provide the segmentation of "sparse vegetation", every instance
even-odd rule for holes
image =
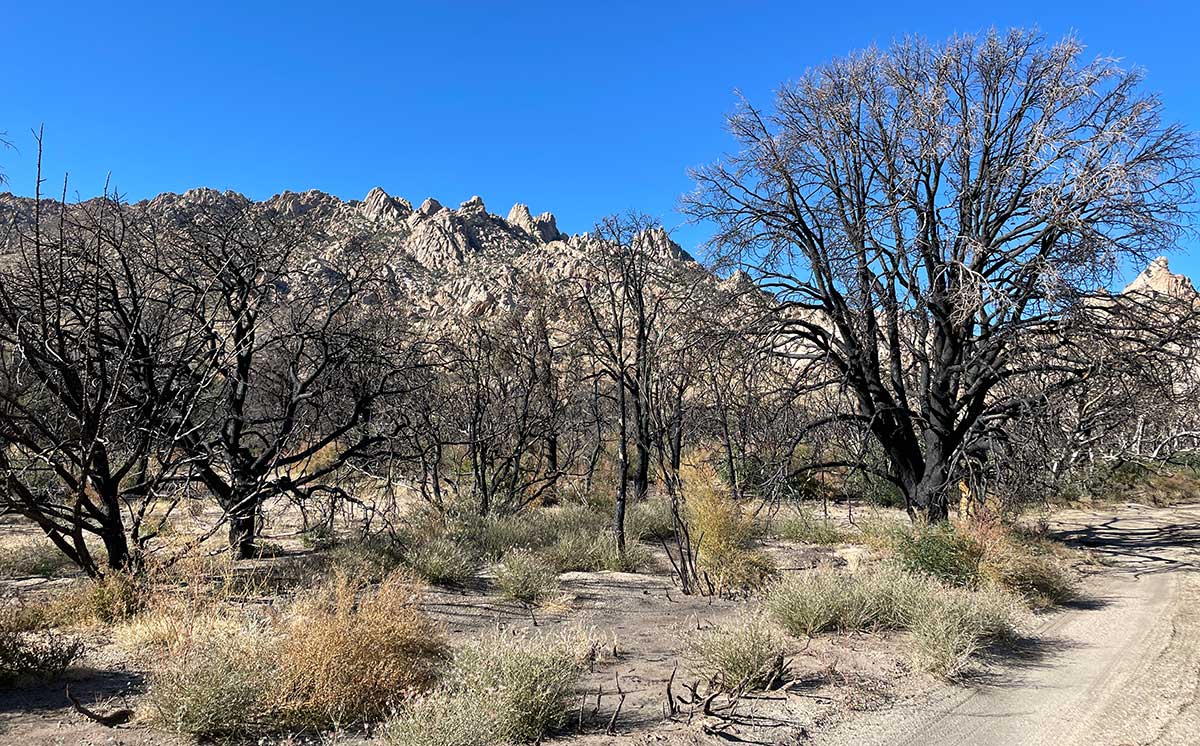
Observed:
[[[960,674],[972,654],[989,643],[1008,638],[1014,634],[1019,616],[1016,603],[999,591],[973,591],[948,587],[934,578],[884,566],[851,576],[824,569],[792,576],[770,589],[765,600],[766,608],[773,619],[794,635],[810,636],[825,631],[863,631],[904,630],[912,633],[912,658],[916,667],[946,676]]]
[[[172,730],[203,738],[250,735],[287,729],[313,729],[371,721],[381,718],[405,699],[433,687],[449,648],[441,629],[415,608],[416,592],[407,577],[393,573],[376,589],[367,590],[343,576],[335,576],[329,583],[301,597],[279,623],[210,624],[166,629],[179,635],[165,644],[151,674],[149,698],[156,722]]]
[[[724,624],[710,627],[693,634],[688,642],[687,653],[695,672],[709,681],[712,686],[725,691],[737,691],[767,688],[782,676],[784,663],[784,647],[782,638],[769,621],[761,615],[747,615]]]
[[[497,585],[505,597],[531,605],[537,604],[551,597],[558,589],[557,573],[552,565],[542,556],[528,549],[518,548],[507,552],[493,568]]]
[[[36,624],[31,624],[29,618],[20,607],[7,604],[0,606],[0,684],[9,684],[16,681],[29,679],[38,680],[57,677],[79,658],[84,648],[82,641],[71,635],[43,628]]]
[[[850,533],[829,519],[814,515],[812,511],[804,507],[800,507],[775,517],[775,533],[784,539],[801,543],[821,545],[833,545],[847,542],[851,537]]]
[[[615,539],[610,531],[605,530],[598,532],[578,531],[562,534],[543,554],[559,573],[573,571],[606,571],[637,572],[645,569],[651,565],[652,559],[648,548],[636,543],[627,544],[624,554],[617,550]]]
[[[538,741],[564,725],[574,697],[574,687],[592,648],[571,639],[518,638],[496,635],[465,646],[456,651],[443,685],[427,696],[415,700],[389,723],[385,731],[389,742],[397,746],[476,746],[531,743]]]
[[[624,733],[651,724],[671,737],[757,742],[801,739],[806,723],[774,722],[778,712],[848,712],[912,671],[954,679],[1022,627],[1027,612],[1065,603],[1080,593],[1075,554],[1023,523],[1025,510],[1064,500],[1170,502],[1200,499],[1200,293],[1159,258],[1118,293],[1121,272],[1189,235],[1200,177],[1200,135],[1164,119],[1170,108],[1116,57],[1093,55],[1073,36],[1051,44],[1037,32],[1013,28],[936,42],[912,36],[791,75],[770,104],[754,93],[730,112],[727,156],[698,168],[681,208],[710,238],[699,261],[657,219],[632,211],[563,233],[553,217],[517,204],[504,219],[473,197],[454,209],[431,198],[418,207],[376,189],[359,201],[313,191],[256,199],[203,187],[129,202],[111,190],[90,198],[43,170],[40,129],[29,157],[31,198],[0,193],[0,682],[38,683],[13,701],[63,725],[55,740],[80,741],[61,698],[64,671],[91,698],[127,699],[134,723],[203,741],[387,740],[408,746],[536,745],[574,725],[586,740],[655,741],[660,734]],[[1142,551],[1162,536],[1192,551],[1192,526],[1136,528],[1137,539],[1066,510],[1056,517],[1101,559],[1165,567],[1196,563]],[[427,135],[469,132],[338,105]],[[552,636],[581,622],[599,627],[603,646]],[[705,52],[750,48],[739,22]],[[119,89],[148,78],[134,70],[113,85],[121,104],[155,102]],[[27,64],[31,91],[70,66]],[[492,29],[496,38],[546,31],[523,21]],[[558,115],[513,96],[510,109]],[[189,86],[184,97],[220,93],[220,86]],[[416,99],[406,112],[447,112]],[[453,52],[491,48],[464,37]],[[497,138],[474,137],[474,157]],[[418,99],[439,85],[405,86]],[[930,682],[913,675],[895,694]],[[435,156],[447,150],[408,136]]]
[[[78,568],[60,550],[48,541],[43,539],[17,541],[0,547],[0,576],[5,578],[40,577],[46,578],[69,574]]]

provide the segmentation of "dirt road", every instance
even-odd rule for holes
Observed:
[[[1200,744],[1200,506],[1161,508],[1127,505],[1115,513],[1071,512],[1054,524],[1062,537],[1093,550],[1106,567],[1087,580],[1084,601],[1044,617],[1032,641],[998,658],[969,685],[948,686],[914,701],[903,702],[819,736],[814,742],[827,746],[1106,746]]]

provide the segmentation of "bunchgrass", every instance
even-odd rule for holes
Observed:
[[[852,537],[850,533],[828,519],[814,515],[811,511],[804,507],[788,511],[776,518],[775,533],[782,539],[806,544],[823,545],[833,545],[845,543]]]
[[[763,689],[769,687],[783,672],[784,641],[769,620],[760,615],[747,615],[724,624],[707,628],[693,634],[687,642],[686,653],[694,672],[708,680],[712,686],[726,691]]]
[[[417,608],[417,589],[406,575],[395,573],[373,589],[340,574],[304,594],[277,620],[220,620],[197,616],[195,624],[156,626],[141,632],[161,649],[152,664],[147,698],[152,721],[171,731],[203,739],[244,738],[285,731],[318,730],[380,720],[409,699],[433,688],[449,654],[443,630]]]
[[[795,636],[809,636],[828,631],[848,632],[902,630],[911,632],[911,656],[914,667],[948,677],[958,676],[976,651],[990,643],[1014,636],[1020,616],[1018,603],[1006,593],[991,589],[973,591],[949,586],[932,577],[884,565],[856,575],[845,575],[829,569],[820,569],[788,577],[767,592],[765,606],[771,618]]]
[[[558,589],[557,573],[554,567],[544,556],[527,549],[516,549],[508,552],[493,567],[496,584],[504,597],[530,605],[534,605],[546,600],[556,593]]]
[[[9,578],[40,577],[48,578],[72,574],[78,571],[77,567],[61,550],[44,538],[16,542],[0,547],[0,577]]]
[[[395,746],[486,746],[537,742],[564,726],[573,703],[576,683],[583,668],[586,653],[574,640],[515,638],[498,634],[470,644],[456,651],[442,686],[428,695],[414,700],[399,712],[384,728],[385,739]]]

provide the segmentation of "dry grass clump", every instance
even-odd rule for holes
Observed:
[[[37,538],[13,543],[0,547],[0,577],[9,578],[40,577],[58,577],[75,573],[79,570],[74,564],[60,549],[44,538]]]
[[[184,599],[165,598],[154,601],[147,610],[113,627],[112,631],[114,640],[136,660],[146,663],[157,662],[170,646],[191,635],[203,637],[213,637],[236,634],[244,624],[244,620],[216,605],[195,605]]]
[[[372,591],[340,574],[303,596],[275,625],[251,622],[181,625],[176,638],[168,642],[153,666],[148,697],[154,721],[170,730],[202,738],[245,737],[282,730],[307,730],[379,720],[408,698],[432,688],[449,651],[442,629],[415,608],[417,592],[407,575],[393,574]]]
[[[854,530],[849,535],[848,540],[853,543],[860,544],[878,550],[891,551],[900,539],[911,532],[912,528],[911,522],[906,518],[897,518],[877,511],[873,511],[857,517],[854,522]]]
[[[416,608],[418,593],[408,578],[395,573],[372,591],[360,594],[361,586],[344,576],[336,576],[330,583],[299,600],[287,618],[274,649],[275,661],[271,690],[277,716],[292,727],[319,727],[330,724],[345,725],[379,719],[404,699],[433,687],[439,666],[449,651],[441,628]]]
[[[778,518],[774,532],[782,539],[806,544],[823,545],[834,545],[848,542],[851,538],[851,534],[828,519],[814,515],[811,510],[802,507],[789,511]]]
[[[587,652],[574,641],[504,637],[497,635],[471,644],[455,652],[452,664],[441,687],[427,696],[414,700],[389,722],[384,731],[386,739],[395,746],[494,746],[536,742],[565,725],[574,697],[575,686],[586,660]]]
[[[682,474],[686,492],[686,518],[693,542],[698,544],[698,566],[707,575],[719,592],[759,587],[775,574],[775,569],[768,558],[753,547],[757,529],[753,516],[745,511],[742,504],[730,496],[713,468],[706,464],[687,467]]]
[[[592,504],[574,504],[548,508],[535,507],[510,515],[480,517],[471,513],[421,514],[415,516],[402,541],[402,563],[427,581],[444,584],[458,583],[474,575],[482,562],[501,563],[507,555],[519,550],[538,555],[558,572],[603,570],[637,572],[652,564],[652,551],[638,543],[644,538],[661,534],[665,520],[671,533],[669,505],[658,499],[644,501],[630,508],[626,525],[627,547],[624,553],[617,552],[611,529],[611,517],[608,511]]]
[[[1015,634],[1019,616],[1018,604],[1009,595],[997,590],[972,591],[948,586],[931,577],[885,566],[860,575],[844,575],[825,568],[792,576],[772,588],[766,595],[765,605],[772,618],[794,635],[810,636],[825,631],[868,631],[905,630],[912,633],[910,650],[914,667],[948,677],[958,676],[976,651],[990,643],[1009,638]]]
[[[558,589],[557,573],[551,563],[544,557],[530,550],[524,549],[517,549],[507,552],[500,561],[493,566],[496,583],[503,596],[531,605],[539,603],[551,597]]]
[[[47,626],[55,626],[98,622],[104,624],[110,624],[130,619],[147,607],[153,594],[153,585],[147,577],[115,572],[100,579],[79,579],[56,593],[49,601],[29,610],[41,616]]]
[[[271,730],[267,693],[275,660],[272,654],[274,641],[268,632],[260,627],[247,625],[233,629],[203,627],[187,631],[167,645],[149,678],[150,687],[146,697],[152,722],[168,730],[202,739],[251,736]]]
[[[966,528],[981,549],[980,576],[985,583],[1006,589],[1019,595],[1035,608],[1047,608],[1074,600],[1078,595],[1078,583],[1067,562],[1055,554],[1066,550],[1059,545],[1033,533],[995,523],[977,523]]]
[[[695,673],[706,678],[711,685],[725,691],[763,689],[768,688],[783,674],[784,646],[782,638],[768,620],[760,615],[748,615],[729,623],[707,628],[695,634],[688,640],[686,651]]]
[[[81,656],[84,648],[83,643],[76,637],[40,627],[30,622],[30,618],[21,607],[6,605],[0,608],[0,683],[6,684],[23,679],[42,679],[57,677]]]

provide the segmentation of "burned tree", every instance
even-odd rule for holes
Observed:
[[[274,496],[304,501],[318,492],[342,492],[332,480],[350,461],[367,457],[391,435],[387,425],[372,416],[380,401],[403,395],[411,383],[407,374],[413,364],[404,326],[385,305],[389,290],[382,281],[378,251],[368,242],[354,242],[321,256],[332,242],[301,216],[285,216],[235,197],[216,195],[203,211],[181,213],[170,232],[171,259],[160,267],[165,282],[190,293],[193,322],[205,330],[201,343],[206,355],[200,375],[210,381],[197,414],[203,424],[189,429],[185,444],[195,463],[194,475],[224,508],[230,546],[243,558],[254,554],[263,506]]]
[[[148,541],[159,531],[181,498],[176,483],[191,465],[188,456],[179,448],[189,424],[178,414],[194,408],[204,384],[192,375],[199,352],[200,330],[185,322],[185,298],[156,282],[148,269],[159,252],[146,220],[108,196],[77,205],[42,200],[39,195],[28,214],[16,207],[4,235],[5,263],[0,275],[0,466],[4,510],[19,513],[37,525],[55,546],[91,576],[141,569]]]
[[[1196,139],[1178,125],[1163,122],[1161,101],[1141,89],[1141,75],[1107,59],[1085,60],[1082,45],[1070,38],[1048,46],[1035,32],[1018,31],[954,38],[941,46],[910,38],[885,51],[869,50],[829,64],[780,89],[772,112],[744,103],[728,122],[739,147],[725,162],[696,170],[697,190],[686,202],[691,215],[717,224],[714,248],[751,268],[777,294],[781,351],[815,376],[831,370],[855,401],[852,417],[886,456],[885,475],[902,490],[912,515],[944,519],[961,457],[1023,406],[1003,393],[1009,381],[1028,376],[1026,349],[1041,347],[1035,359],[1049,359],[1082,316],[1074,312],[1127,261],[1143,262],[1178,238],[1192,191]],[[1063,368],[1053,382],[1058,389],[1089,374],[1090,366]],[[1021,401],[1044,394],[1021,388]]]

